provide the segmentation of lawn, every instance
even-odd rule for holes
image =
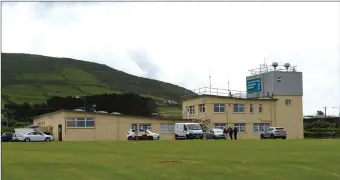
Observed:
[[[19,180],[28,178],[38,180],[48,179],[53,180],[82,180],[157,180],[161,179],[168,180],[187,180],[194,179],[223,180],[227,179],[238,180],[272,180],[276,179],[307,180],[321,179],[334,180],[340,180],[340,140],[274,140],[212,141],[168,141],[130,142],[124,141],[90,142],[63,142],[41,143],[2,143],[2,179]]]

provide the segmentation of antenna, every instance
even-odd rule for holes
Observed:
[[[211,96],[211,80],[210,67],[209,68],[209,82],[210,94]]]
[[[230,73],[228,71],[228,91],[230,91],[230,83],[229,79],[230,77]]]

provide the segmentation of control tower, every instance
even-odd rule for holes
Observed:
[[[303,83],[302,72],[298,72],[295,66],[291,66],[290,63],[286,63],[280,66],[277,62],[273,62],[270,67],[264,64],[260,66],[260,68],[249,70],[250,75],[246,77],[247,91],[247,98],[268,98],[275,99],[275,103],[273,105],[273,111],[272,115],[273,121],[272,126],[279,126],[287,128],[287,133],[290,138],[303,138],[303,106],[302,102],[303,90]]]

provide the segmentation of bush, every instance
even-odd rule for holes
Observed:
[[[331,138],[333,131],[325,132],[315,132],[305,131],[304,133],[304,137],[307,138]],[[339,131],[335,133],[335,137],[338,138],[340,137],[340,131]]]
[[[1,132],[13,132],[15,127],[1,127]]]

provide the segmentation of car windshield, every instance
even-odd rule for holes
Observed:
[[[201,130],[201,126],[198,124],[187,124],[187,128],[190,130]]]
[[[285,129],[283,128],[276,128],[276,130],[277,130],[281,131]]]
[[[149,130],[146,130],[147,133],[153,133]]]

